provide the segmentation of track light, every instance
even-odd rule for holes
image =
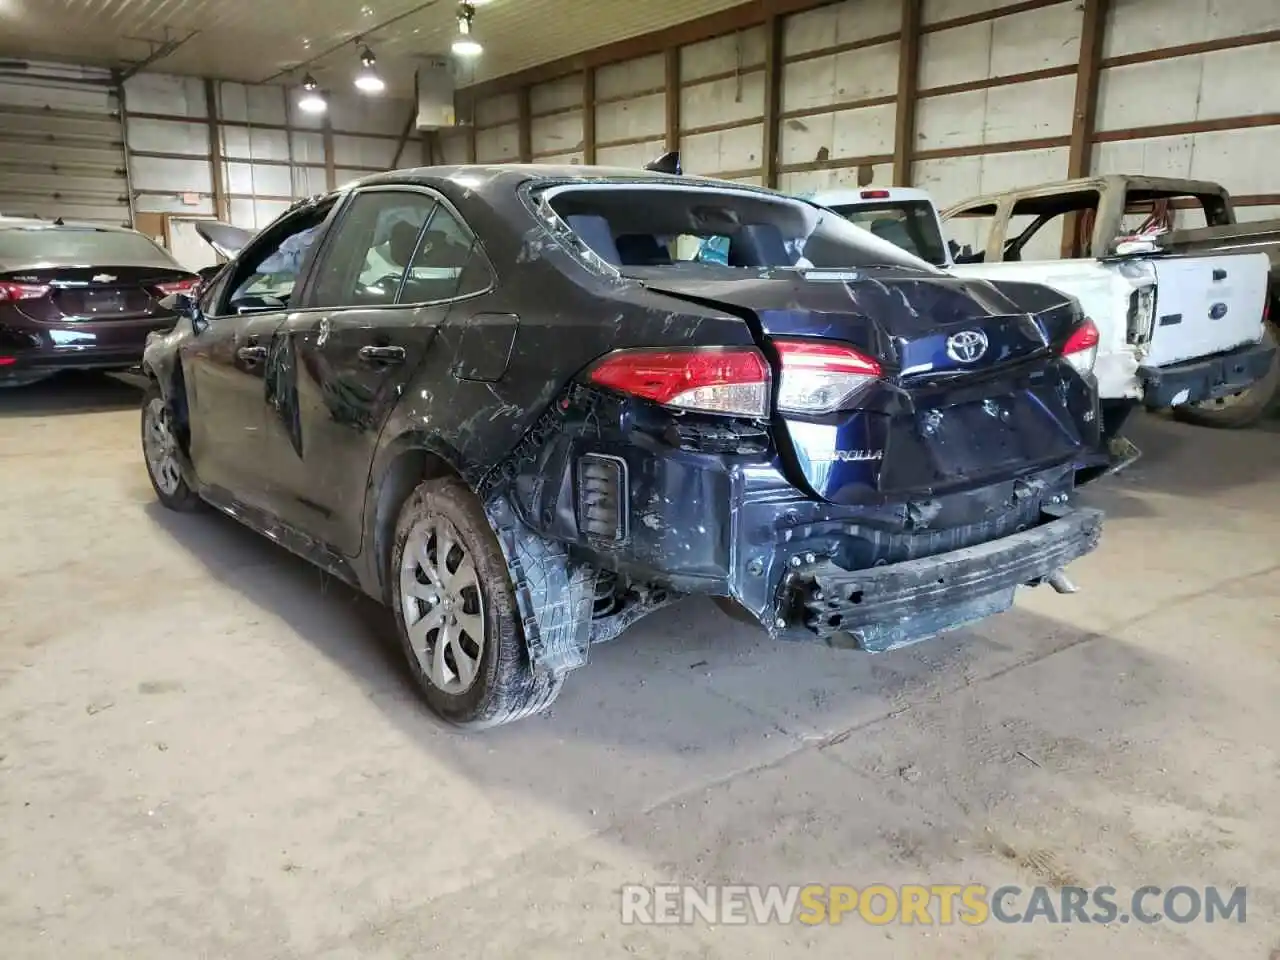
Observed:
[[[483,47],[473,36],[472,29],[475,12],[474,4],[465,0],[459,4],[457,16],[458,28],[458,34],[452,44],[452,50],[454,54],[463,57],[472,57],[477,56],[483,52]]]
[[[354,80],[355,86],[362,92],[372,94],[381,93],[385,88],[385,84],[376,69],[376,58],[370,49],[366,46],[360,54],[361,67]]]
[[[324,113],[327,109],[327,98],[319,89],[316,81],[312,75],[308,73],[304,76],[302,84],[302,93],[298,101],[298,108],[307,113],[317,114]]]

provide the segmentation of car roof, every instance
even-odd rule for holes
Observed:
[[[482,194],[495,190],[502,192],[511,191],[527,182],[544,181],[548,183],[579,182],[583,184],[609,182],[663,185],[694,185],[726,189],[738,189],[777,196],[775,192],[749,184],[681,174],[668,174],[634,168],[570,164],[474,164],[412,168],[371,175],[344,185],[342,191],[368,185],[405,183],[441,186],[446,184]]]

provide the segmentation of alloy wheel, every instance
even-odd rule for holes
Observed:
[[[485,641],[485,619],[482,595],[474,559],[451,522],[439,516],[429,516],[420,521],[411,529],[404,548],[400,576],[402,612],[412,650],[422,670],[433,685],[444,692],[455,695],[463,693],[473,685],[479,672]]]
[[[144,453],[150,473],[161,492],[167,496],[175,496],[183,479],[177,457],[177,445],[171,429],[169,412],[163,400],[157,397],[150,400],[147,406],[143,437],[144,441]]]

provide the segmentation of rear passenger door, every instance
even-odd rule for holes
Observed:
[[[287,523],[349,556],[359,553],[365,488],[381,428],[435,339],[453,301],[461,295],[464,270],[472,251],[472,238],[457,215],[431,191],[405,186],[367,188],[353,194],[320,254],[309,290],[303,296],[304,311],[288,318],[285,329],[298,361],[299,423],[273,423],[271,429],[288,433],[270,444],[280,460],[273,472],[288,478],[293,492]]]

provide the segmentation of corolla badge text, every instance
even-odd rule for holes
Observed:
[[[984,356],[988,348],[989,342],[986,334],[979,330],[962,330],[948,337],[946,343],[946,352],[949,358],[960,363],[972,363]]]
[[[880,461],[883,457],[883,450],[839,450],[833,451],[828,455],[820,455],[809,457],[814,461],[859,462]]]

